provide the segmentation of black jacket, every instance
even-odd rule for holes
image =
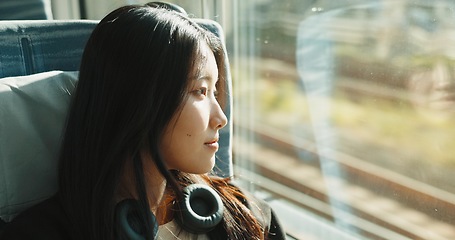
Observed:
[[[12,222],[7,224],[1,232],[0,237],[1,240],[14,240],[31,239],[54,240],[72,239],[70,235],[70,224],[56,195],[26,210],[16,217]]]
[[[57,197],[55,196],[40,203],[35,206],[28,209],[15,218],[11,223],[6,224],[0,232],[0,240],[24,240],[28,239],[43,240],[66,240],[73,239],[70,233],[71,231],[71,226],[68,218]],[[247,196],[250,201],[247,205],[253,205],[258,207],[250,207],[251,210],[261,223],[265,225],[268,232],[268,239],[273,240],[278,240],[285,239],[285,235],[273,211],[268,204],[261,200],[258,200],[248,194]],[[220,239],[225,239],[226,237],[221,236]]]

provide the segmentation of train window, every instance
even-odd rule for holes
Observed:
[[[233,29],[227,36],[234,76],[234,111],[236,172],[259,189],[264,190],[276,199],[277,208],[284,212],[301,207],[304,215],[314,214],[317,221],[304,221],[293,225],[296,219],[283,213],[290,236],[312,236],[318,239],[366,238],[381,239],[451,239],[455,238],[455,183],[454,178],[455,164],[452,151],[455,140],[455,23],[455,4],[451,1],[233,1]]]
[[[406,0],[398,1],[376,0],[281,0],[220,1],[198,0],[188,1],[176,0],[191,16],[215,19],[224,27],[233,80],[234,110],[234,164],[237,178],[270,202],[281,219],[290,238],[327,239],[455,239],[455,151],[455,89],[455,2],[448,0]],[[148,1],[117,1],[85,1],[83,15],[97,20],[116,7],[128,3],[144,3]]]

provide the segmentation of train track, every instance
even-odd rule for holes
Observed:
[[[234,151],[236,158],[245,160],[237,163],[241,177],[248,178],[252,174],[263,178],[259,181],[248,179],[255,182],[261,187],[283,198],[309,210],[331,221],[339,221],[354,228],[363,235],[373,239],[387,239],[386,230],[411,239],[455,239],[455,194],[449,193],[423,183],[405,177],[386,169],[381,168],[341,152],[333,151],[322,157],[313,143],[303,139],[290,141],[288,136],[264,125],[256,124],[254,128],[239,126],[236,122],[236,128],[249,131],[257,141],[248,141],[237,134],[234,140]],[[333,168],[337,169],[337,174],[328,174],[322,169],[320,164],[310,164],[318,161],[305,162],[294,154],[297,150],[306,152],[308,158],[326,159],[331,162]],[[319,201],[318,205],[302,199],[302,192],[306,197]],[[269,187],[274,184],[260,184],[268,181],[281,186]],[[294,193],[283,192],[285,188]],[[252,171],[247,174],[241,172]]]

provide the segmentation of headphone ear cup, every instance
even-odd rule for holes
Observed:
[[[117,234],[117,239],[145,240],[150,239],[145,236],[145,227],[146,223],[143,221],[140,210],[139,201],[132,199],[125,199],[117,204],[115,210],[115,220],[118,227]],[[153,227],[152,231],[153,235],[152,239],[156,239],[158,231],[158,224],[156,218],[152,212],[150,212],[150,222]]]
[[[175,215],[175,218],[179,223],[182,228],[189,232],[199,234],[208,232],[217,226],[223,218],[224,207],[220,197],[211,187],[201,184],[193,184],[183,188],[183,199],[178,204],[178,211]]]

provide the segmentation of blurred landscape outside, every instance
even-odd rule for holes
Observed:
[[[314,21],[311,26],[323,30],[332,55],[324,71],[330,70],[329,95],[320,96],[329,104],[329,121],[335,150],[455,194],[455,75],[455,24],[454,1],[363,1],[344,7],[341,2],[319,1],[255,1],[245,4],[246,14],[239,14],[241,31],[247,38],[254,39],[254,62],[247,58],[231,59],[231,64],[243,66],[232,74],[240,79],[234,79],[234,98],[249,114],[243,117],[254,117],[253,122],[263,123],[289,135],[289,141],[298,138],[315,141],[314,123],[310,115],[315,111],[319,111],[308,98],[309,90],[299,71],[297,63],[299,34],[313,34],[300,29],[307,21]],[[297,152],[302,162],[315,160],[305,159],[305,154]],[[235,122],[249,121],[237,115]],[[311,65],[312,59],[303,59]]]

